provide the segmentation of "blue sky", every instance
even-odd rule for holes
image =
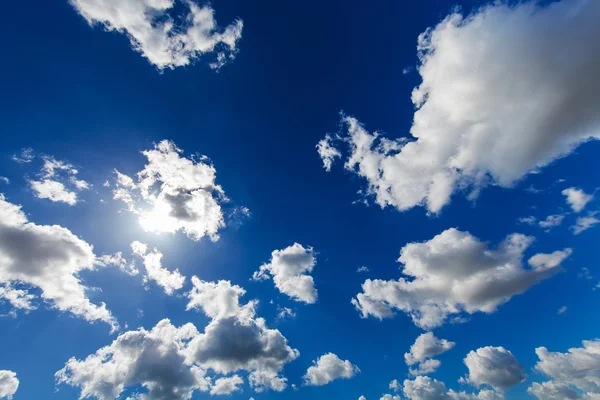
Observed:
[[[600,129],[598,3],[583,0],[495,5],[481,1],[375,2],[289,2],[105,0],[7,2],[0,31],[7,59],[0,67],[0,132],[0,194],[0,397],[19,399],[142,399],[309,399],[536,399],[592,399],[600,395],[597,307],[600,302],[600,271],[596,263],[598,160]],[[101,360],[97,352],[103,348],[112,356]]]

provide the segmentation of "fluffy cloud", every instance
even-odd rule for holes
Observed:
[[[69,0],[77,12],[83,16],[90,25],[100,24],[108,31],[116,31],[127,35],[134,50],[142,54],[151,63],[160,69],[173,68],[190,64],[197,58],[205,54],[214,53],[216,60],[209,65],[214,68],[220,67],[235,55],[237,41],[241,38],[243,24],[241,20],[237,20],[224,29],[218,29],[213,10],[209,5],[199,6],[190,0],[177,1],[173,0]],[[186,13],[173,18],[168,13],[180,2],[186,9]]]
[[[54,202],[63,202],[74,206],[77,202],[77,193],[67,190],[65,186],[61,182],[50,180],[44,180],[42,181],[30,181],[31,188],[35,191],[36,197],[50,200]]]
[[[170,295],[176,290],[180,289],[184,285],[185,277],[181,275],[178,269],[170,271],[162,266],[161,260],[163,256],[163,254],[155,248],[149,253],[147,245],[138,241],[133,241],[131,246],[133,253],[141,258],[145,267],[146,273],[144,278],[145,282],[150,280],[155,281],[158,285],[162,287],[167,294]]]
[[[528,391],[541,399],[551,399],[556,398],[567,399],[576,398],[573,393],[575,388],[585,393],[586,398],[600,398],[600,339],[589,341],[583,341],[583,347],[569,349],[567,353],[551,352],[544,347],[537,348],[536,353],[540,360],[535,367],[536,371],[550,377],[551,381],[540,384],[533,384]],[[551,393],[556,397],[550,397]]]
[[[137,182],[128,176],[116,171],[116,185],[112,197],[125,203],[130,211],[139,216],[139,223],[145,231],[157,233],[174,233],[180,230],[193,240],[198,240],[207,235],[213,240],[218,240],[218,230],[225,226],[223,213],[220,203],[227,200],[222,188],[215,183],[216,171],[214,167],[206,163],[204,156],[198,162],[194,157],[186,158],[180,155],[184,152],[171,141],[163,140],[152,149],[141,152],[149,160],[143,169],[137,173]]]
[[[318,386],[326,385],[327,384],[334,380],[343,378],[348,379],[353,377],[356,373],[360,372],[359,368],[348,360],[342,361],[336,354],[328,353],[315,360],[313,366],[309,367],[303,379],[305,385]]]
[[[402,278],[392,281],[367,279],[362,286],[363,291],[351,301],[363,317],[373,316],[380,319],[392,317],[395,310],[400,310],[410,315],[415,324],[425,329],[429,329],[442,325],[449,316],[462,313],[495,312],[498,306],[510,300],[513,296],[524,292],[533,285],[552,276],[559,271],[561,262],[571,254],[571,250],[567,249],[549,254],[536,254],[528,260],[529,268],[523,267],[523,256],[526,249],[531,245],[533,238],[519,234],[511,234],[495,248],[489,248],[487,244],[468,233],[451,228],[425,242],[407,244],[401,250],[399,261],[403,264],[402,271],[410,279]]]
[[[574,235],[577,235],[599,223],[600,223],[600,219],[596,218],[595,216],[598,212],[590,212],[587,216],[583,217],[578,217],[575,224],[571,228]]]
[[[405,380],[403,390],[406,397],[412,400],[503,400],[504,396],[500,393],[490,390],[482,390],[476,394],[469,394],[465,392],[456,392],[452,390],[448,391],[444,383],[425,376],[418,376],[411,380]]]
[[[409,352],[404,355],[405,361],[409,367],[418,363],[420,365],[415,369],[411,368],[409,372],[413,375],[424,375],[435,371],[442,364],[438,361],[431,358],[446,352],[455,346],[455,343],[447,340],[435,337],[433,333],[429,332],[420,335],[411,347]]]
[[[592,200],[594,196],[587,194],[582,190],[574,187],[568,188],[562,191],[562,195],[566,196],[566,200],[569,205],[575,212],[579,212],[583,210],[588,203]]]
[[[19,381],[15,372],[7,370],[0,370],[0,399],[6,399],[11,400],[13,395],[15,394],[17,390],[19,385]]]
[[[104,304],[96,305],[91,303],[86,294],[87,287],[83,285],[79,277],[81,271],[95,269],[95,257],[92,246],[76,236],[66,228],[56,225],[39,225],[28,221],[20,206],[10,203],[0,193],[0,284],[4,289],[4,298],[8,298],[12,305],[26,309],[33,295],[13,291],[10,286],[16,283],[34,286],[41,290],[41,298],[59,310],[68,311],[89,321],[103,321],[108,323],[115,329],[118,325]]]
[[[323,165],[326,171],[330,171],[335,158],[341,158],[341,152],[331,145],[332,137],[326,134],[326,137],[319,141],[316,147],[319,155],[323,161]]]
[[[58,160],[51,156],[42,155],[43,165],[39,176],[39,180],[29,180],[30,187],[34,192],[35,196],[41,199],[47,199],[54,202],[63,202],[70,205],[75,205],[79,201],[76,192],[82,190],[89,189],[89,184],[85,181],[77,178],[78,170],[72,165],[66,162]],[[27,162],[31,162],[34,158],[30,158]],[[29,157],[34,157],[30,152]],[[15,161],[21,162],[22,158]]]
[[[435,27],[425,31],[418,37],[419,73],[423,82],[412,92],[412,100],[417,109],[414,114],[410,139],[389,140],[376,133],[368,133],[355,118],[342,117],[347,129],[339,141],[349,144],[350,152],[344,167],[367,180],[367,193],[373,195],[377,204],[404,210],[423,205],[432,213],[438,213],[455,192],[468,189],[472,198],[488,183],[509,187],[529,173],[536,171],[558,158],[568,155],[580,144],[600,136],[600,115],[595,111],[600,104],[597,94],[600,89],[600,81],[585,79],[600,68],[600,54],[589,50],[595,43],[600,32],[596,17],[600,7],[597,1],[565,0],[542,7],[535,2],[520,3],[514,7],[502,2],[483,7],[468,17],[453,12]]]
[[[547,233],[549,231],[554,227],[559,226],[561,225],[563,221],[565,216],[561,214],[556,214],[558,215],[549,215],[545,220],[539,221],[539,226],[544,229],[545,229]]]
[[[469,373],[463,380],[477,387],[484,385],[488,385],[497,390],[504,390],[524,381],[526,377],[523,372],[524,368],[516,359],[511,352],[502,347],[497,347],[487,346],[470,352],[464,359],[464,363],[468,367]]]
[[[263,318],[255,318],[255,309],[257,302],[252,301],[240,306],[239,297],[245,294],[245,290],[227,281],[205,282],[192,276],[193,290],[188,294],[189,300],[188,309],[199,309],[212,319],[203,333],[192,340],[189,347],[189,358],[202,367],[223,374],[228,374],[242,369],[250,372],[249,379],[250,385],[258,392],[268,389],[283,391],[287,385],[287,379],[279,375],[285,364],[298,357],[299,352],[288,346],[287,340],[277,329],[268,329]]]
[[[271,258],[270,262],[261,266],[253,275],[253,280],[265,280],[272,276],[275,285],[279,291],[289,296],[296,301],[312,304],[317,301],[317,291],[314,286],[314,279],[309,275],[316,264],[315,253],[311,247],[306,248],[296,242],[293,245],[281,250],[276,250],[272,252]]]
[[[229,395],[242,389],[239,386],[243,384],[243,379],[237,375],[233,375],[232,377],[221,378],[216,380],[210,391],[210,395]]]

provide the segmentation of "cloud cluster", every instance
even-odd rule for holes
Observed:
[[[126,175],[116,171],[116,185],[112,197],[125,203],[130,211],[137,215],[141,226],[145,231],[157,233],[174,233],[180,230],[193,240],[199,240],[207,235],[213,240],[218,240],[218,230],[225,226],[223,213],[220,203],[227,201],[222,188],[215,183],[216,171],[214,167],[206,163],[204,156],[198,162],[193,156],[189,158],[180,156],[184,152],[171,141],[163,140],[152,149],[141,152],[148,160],[144,168],[137,173],[137,181]]]
[[[411,400],[505,400],[502,394],[492,390],[482,390],[476,394],[469,394],[463,391],[459,392],[452,390],[448,391],[444,383],[426,376],[418,376],[411,380],[404,380],[403,392],[406,397]]]
[[[13,396],[18,389],[19,381],[15,372],[8,370],[0,370],[0,399],[12,400]]]
[[[79,273],[85,270],[95,270],[96,261],[92,246],[76,236],[66,228],[56,225],[38,225],[29,221],[19,206],[6,201],[4,195],[0,194],[0,284],[4,289],[4,297],[15,307],[27,309],[31,308],[32,293],[24,289],[14,290],[12,285],[17,283],[38,287],[41,291],[41,298],[58,310],[70,312],[89,321],[104,321],[116,329],[117,323],[104,304],[94,305],[85,294],[88,289],[81,281]]]
[[[33,179],[28,181],[36,197],[42,199],[47,199],[53,202],[63,202],[70,205],[75,205],[79,201],[77,191],[89,189],[89,184],[85,181],[77,178],[78,170],[72,165],[66,162],[55,159],[53,156],[42,155],[43,163],[42,169],[37,180]],[[26,149],[32,151],[26,153],[19,158],[12,157],[14,160],[20,163],[33,161],[32,149]]]
[[[577,235],[599,223],[600,223],[600,219],[596,218],[597,212],[591,212],[586,216],[578,217],[576,220],[575,225],[571,226],[571,230],[572,230],[574,235]]]
[[[170,295],[176,290],[182,288],[185,281],[185,276],[181,275],[178,269],[171,271],[163,267],[161,261],[163,254],[155,248],[150,252],[147,245],[138,241],[131,242],[131,247],[134,254],[141,258],[145,267],[146,273],[144,277],[144,281],[147,282],[151,280],[155,282],[164,289],[165,293]]]
[[[359,368],[348,360],[341,360],[336,354],[328,353],[315,360],[313,366],[309,367],[303,379],[305,385],[316,386],[322,386],[327,384],[336,379],[351,379],[356,373],[361,372]]]
[[[425,31],[418,37],[419,73],[423,82],[412,92],[412,100],[417,109],[414,114],[410,139],[389,140],[376,133],[369,133],[355,118],[343,117],[345,131],[338,142],[347,142],[350,152],[344,167],[368,181],[367,191],[381,207],[392,206],[402,211],[417,206],[426,207],[429,212],[438,213],[457,191],[468,190],[471,199],[490,182],[508,188],[527,175],[570,153],[580,144],[600,137],[600,116],[596,111],[600,103],[600,80],[587,78],[600,68],[600,53],[588,50],[594,47],[600,32],[596,17],[600,11],[600,4],[594,1],[567,0],[551,3],[544,7],[535,2],[522,2],[515,6],[499,2],[479,9],[467,18],[456,12],[448,16],[435,27]]]
[[[576,399],[580,398],[593,399],[600,398],[600,339],[588,341],[583,341],[583,347],[569,349],[567,353],[551,352],[544,347],[535,348],[539,361],[535,367],[536,371],[552,379],[539,385],[535,383],[527,390],[532,394],[543,400],[564,399]],[[578,395],[578,391],[584,392],[584,397]]]
[[[100,24],[108,31],[116,31],[127,35],[133,49],[143,55],[152,64],[161,70],[190,64],[200,56],[211,53],[215,54],[215,61],[209,65],[213,68],[219,68],[235,56],[237,42],[241,37],[243,22],[238,19],[224,29],[219,29],[215,20],[213,8],[208,5],[200,6],[190,0],[177,1],[173,0],[69,0],[78,13],[83,16],[90,25]],[[187,11],[173,18],[169,13],[175,6],[179,2]]]
[[[468,367],[469,373],[463,380],[477,387],[484,385],[490,386],[497,390],[502,391],[524,381],[526,377],[524,373],[524,366],[521,365],[510,351],[502,347],[497,347],[487,346],[468,353],[464,360],[465,365]]]
[[[523,266],[523,256],[526,249],[532,244],[533,238],[519,234],[511,234],[495,248],[491,248],[469,233],[450,228],[426,242],[406,244],[401,250],[398,261],[403,264],[402,273],[408,277],[390,281],[367,279],[362,286],[363,291],[351,300],[364,319],[370,315],[380,319],[392,317],[395,310],[400,310],[410,315],[416,325],[426,330],[442,325],[450,315],[480,312],[492,313],[502,304],[539,282],[552,276],[560,270],[560,265],[571,253],[571,248],[549,254],[537,254],[528,259],[529,269]]]
[[[271,277],[279,291],[289,296],[296,301],[312,304],[317,301],[317,291],[314,286],[314,279],[309,275],[316,264],[315,251],[310,247],[305,247],[295,242],[293,245],[281,250],[276,250],[272,252],[270,262],[260,266],[259,270],[253,274],[253,280],[265,280]]]
[[[432,358],[452,349],[456,344],[445,339],[438,339],[433,333],[429,332],[420,335],[411,347],[409,352],[404,354],[406,364],[410,366],[418,364],[418,368],[410,368],[408,372],[412,375],[425,375],[435,371],[441,365],[441,361]]]

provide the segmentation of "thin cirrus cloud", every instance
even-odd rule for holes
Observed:
[[[600,68],[600,53],[593,51],[600,29],[597,19],[600,8],[598,1],[557,1],[543,8],[533,1],[512,7],[503,3],[483,7],[467,18],[454,12],[435,27],[423,32],[418,38],[419,73],[423,82],[412,92],[412,100],[416,107],[410,132],[413,137],[390,140],[377,133],[369,133],[355,117],[342,116],[343,131],[333,149],[347,143],[349,151],[344,167],[367,180],[367,192],[380,207],[392,206],[401,211],[423,205],[430,213],[439,213],[455,192],[468,189],[472,199],[489,183],[509,188],[527,175],[570,153],[580,144],[600,137],[600,115],[596,111],[600,103],[600,80],[585,79]],[[321,149],[331,147],[331,137],[325,137],[327,147],[319,146],[326,170],[331,167],[334,151]],[[485,37],[485,46],[480,45]]]
[[[465,313],[472,314],[477,312],[494,313],[500,305],[509,301],[513,296],[524,292],[532,286],[556,274],[561,268],[561,263],[573,252],[569,248],[548,254],[539,253],[528,259],[529,269],[523,266],[524,251],[534,242],[532,237],[519,234],[511,234],[495,248],[489,248],[487,244],[468,233],[451,228],[423,243],[409,243],[401,249],[398,261],[403,264],[402,273],[407,276],[394,280],[367,279],[362,286],[363,291],[351,300],[364,319],[371,316],[381,319],[394,316],[396,309],[407,313],[416,325],[424,329],[432,329],[445,323],[450,316],[460,316]]]
[[[201,56],[213,53],[214,61],[209,64],[211,68],[218,69],[236,56],[237,44],[242,35],[243,22],[239,19],[223,29],[219,28],[214,16],[215,10],[208,5],[200,6],[190,0],[69,0],[74,8],[90,25],[99,24],[108,31],[120,32],[127,36],[133,49],[141,54],[160,70],[188,65]],[[185,6],[185,12],[173,18],[170,13],[177,4]],[[180,25],[177,21],[184,21]]]

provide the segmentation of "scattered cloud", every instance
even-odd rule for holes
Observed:
[[[557,312],[558,315],[564,314],[567,310],[567,306],[562,306],[562,308],[561,306]]]
[[[150,280],[155,282],[164,289],[165,293],[169,295],[173,294],[174,291],[182,288],[185,281],[185,276],[181,275],[178,269],[171,271],[163,267],[161,261],[163,256],[162,253],[155,248],[150,252],[147,245],[138,241],[131,242],[131,247],[134,254],[141,258],[145,267],[146,273],[144,277],[145,282]]]
[[[411,347],[409,352],[404,354],[405,361],[407,365],[411,366],[418,364],[417,368],[412,368],[408,370],[411,375],[425,375],[435,371],[441,364],[439,361],[432,358],[451,349],[455,346],[455,343],[444,339],[440,339],[434,336],[433,332],[429,332],[420,335]]]
[[[332,139],[330,135],[326,135],[325,138],[319,141],[316,147],[319,155],[322,159],[325,170],[329,172],[335,159],[341,157],[341,152],[331,145]]]
[[[548,232],[554,227],[560,226],[562,223],[564,219],[565,215],[560,215],[556,214],[558,215],[549,215],[545,220],[541,221],[539,221],[539,226],[544,229]]]
[[[2,176],[0,176],[0,181],[4,182],[6,184],[10,184],[10,180],[6,177]]]
[[[370,272],[370,269],[368,267],[364,266],[359,266],[361,267],[358,267],[356,272],[359,273],[366,272]]]
[[[582,398],[579,393],[566,384],[556,383],[552,381],[548,381],[543,383],[533,382],[532,385],[526,391],[540,400],[573,400]]]
[[[504,396],[500,393],[492,390],[482,390],[476,394],[469,394],[465,392],[456,392],[453,390],[448,391],[444,383],[435,379],[425,376],[418,376],[411,380],[404,380],[403,392],[406,397],[411,400],[504,400]]]
[[[511,352],[501,346],[497,347],[487,346],[470,352],[463,361],[468,368],[469,374],[462,380],[476,387],[484,385],[488,385],[497,390],[502,391],[524,381],[526,377],[523,371],[526,368],[520,364]]]
[[[587,216],[583,217],[578,217],[576,221],[575,225],[571,226],[571,230],[572,230],[574,235],[578,235],[583,232],[597,224],[600,223],[600,219],[596,218],[597,211],[593,212],[589,212]]]
[[[560,264],[572,253],[571,248],[549,254],[537,254],[528,259],[529,269],[523,266],[524,251],[533,243],[533,238],[520,234],[511,234],[495,248],[491,248],[469,233],[450,228],[426,242],[406,244],[401,250],[399,262],[403,264],[401,271],[407,277],[389,281],[367,279],[362,286],[363,292],[352,299],[352,303],[364,318],[371,316],[381,319],[392,317],[395,309],[409,314],[416,325],[424,329],[431,329],[445,323],[449,317],[478,312],[494,313],[498,306],[509,301],[513,296],[524,292],[532,286],[552,276],[560,270]]]
[[[62,202],[72,206],[78,203],[79,199],[76,191],[86,190],[89,189],[89,184],[85,181],[77,178],[78,170],[72,165],[66,162],[55,159],[54,156],[42,155],[43,165],[37,179],[27,180],[36,197],[42,199],[47,199],[53,202]]]
[[[234,376],[224,378],[220,378],[216,380],[210,390],[210,395],[230,395],[237,391],[241,391],[240,385],[244,383],[243,379],[237,375],[232,375]]]
[[[328,353],[315,360],[313,366],[309,367],[303,379],[305,385],[316,386],[322,386],[338,379],[351,379],[356,373],[361,372],[359,368],[348,360],[342,361],[336,354]]]
[[[535,225],[537,221],[536,217],[532,216],[528,216],[526,217],[522,217],[518,219],[518,222],[521,224],[531,225]]]
[[[542,6],[535,2],[522,2],[515,6],[500,2],[481,8],[466,18],[455,11],[436,26],[425,31],[418,38],[419,73],[423,82],[412,91],[412,101],[416,107],[410,132],[412,138],[387,139],[377,132],[369,134],[356,118],[343,116],[342,121],[346,128],[338,141],[350,146],[345,168],[367,180],[366,194],[373,196],[376,203],[382,207],[391,206],[401,211],[423,205],[430,213],[439,213],[455,193],[467,191],[472,199],[488,184],[511,187],[529,173],[536,172],[556,159],[569,155],[578,145],[600,137],[600,116],[597,112],[600,81],[583,79],[594,74],[600,66],[600,56],[588,50],[596,41],[600,31],[596,18],[600,6],[597,2],[561,1]],[[480,45],[485,36],[485,46]]]
[[[261,265],[258,271],[254,272],[252,279],[258,281],[272,278],[278,290],[287,295],[296,301],[313,304],[317,301],[317,291],[314,286],[314,279],[309,275],[316,264],[315,251],[310,247],[305,247],[295,242],[293,245],[281,250],[276,250],[272,252],[270,262],[265,264]]]
[[[594,195],[586,194],[583,190],[573,187],[568,188],[562,191],[562,195],[566,196],[566,200],[569,205],[575,212],[579,212],[583,210],[588,203],[593,199]]]
[[[288,318],[295,318],[296,316],[295,312],[291,309],[287,307],[279,307],[278,305],[277,310],[277,319],[282,320]]]
[[[35,157],[34,152],[32,148],[23,148],[19,154],[15,154],[12,156],[12,160],[20,164],[23,164],[32,162]]]
[[[19,385],[19,381],[15,372],[8,370],[0,370],[0,399],[5,399],[12,400],[13,396],[18,389]]]
[[[11,285],[18,283],[39,288],[41,292],[41,298],[58,310],[70,312],[91,322],[102,321],[109,323],[114,329],[118,328],[116,321],[103,303],[95,306],[86,295],[88,288],[80,281],[79,272],[87,270],[95,270],[96,262],[92,246],[76,236],[70,230],[58,225],[39,225],[28,221],[20,206],[6,201],[4,195],[0,194],[0,284],[10,292]],[[28,290],[26,295],[20,291],[15,302],[8,300],[14,305],[25,308],[18,305],[29,304],[32,294]],[[14,298],[14,290],[8,297]]]

